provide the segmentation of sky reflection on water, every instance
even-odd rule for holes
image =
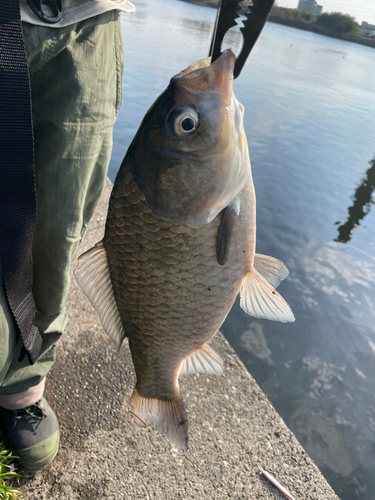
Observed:
[[[280,292],[291,306],[296,317],[296,323],[286,325],[251,318],[245,315],[236,302],[222,329],[244,363],[297,437],[343,500],[373,500],[375,488],[375,395],[373,390],[375,381],[375,210],[370,210],[374,186],[375,122],[375,53],[373,49],[274,24],[268,22],[235,86],[236,97],[245,105],[245,126],[248,139],[257,199],[257,251],[283,260],[291,274],[280,287]],[[175,0],[149,0],[137,4],[138,14],[122,18],[126,68],[123,89],[124,100],[114,132],[114,148],[109,174],[113,180],[123,157],[147,109],[168,84],[170,78],[194,61],[207,57],[215,11]]]

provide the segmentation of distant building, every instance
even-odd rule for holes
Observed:
[[[361,27],[361,29],[364,35],[373,38],[375,38],[375,25],[372,25],[366,22],[362,22]]]
[[[323,6],[317,4],[316,0],[299,0],[299,3],[297,9],[298,11],[302,11],[308,13],[318,16],[322,13]]]

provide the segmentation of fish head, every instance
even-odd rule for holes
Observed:
[[[203,224],[209,223],[240,191],[251,174],[247,143],[243,125],[244,108],[233,95],[233,71],[236,58],[231,51],[227,50],[211,65],[209,59],[196,62],[172,78],[169,85],[147,112],[125,158],[131,170],[139,188],[143,193],[150,208],[157,217],[176,223]]]

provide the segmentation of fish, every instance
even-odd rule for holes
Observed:
[[[199,373],[222,375],[224,361],[209,345],[225,319],[239,292],[241,308],[251,316],[284,322],[294,322],[293,312],[275,288],[289,275],[286,266],[277,259],[255,253],[256,237],[256,205],[247,140],[243,125],[244,109],[233,94],[233,71],[236,57],[229,48],[211,64],[209,59],[198,61],[171,78],[168,86],[146,113],[119,169],[110,198],[104,238],[80,257],[75,273],[76,279],[98,313],[105,331],[119,348],[127,337],[136,375],[136,383],[130,402],[131,412],[138,425],[155,425],[176,450],[188,450],[188,422],[179,384],[179,376]]]

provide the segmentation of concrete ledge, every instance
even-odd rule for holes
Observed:
[[[59,418],[61,430],[61,448],[54,462],[20,487],[29,500],[163,499],[259,499],[272,500],[285,498],[260,476],[258,467],[264,468],[276,477],[297,500],[333,500],[338,498],[277,413],[221,334],[216,335],[213,347],[225,360],[223,377],[193,376],[182,378],[181,385],[189,419],[190,449],[187,453],[171,453],[169,444],[152,428],[141,429],[134,422],[128,411],[135,378],[128,346],[124,344],[119,353],[105,335],[98,318],[76,283],[73,279],[68,306],[70,322],[59,348],[57,361],[47,381],[46,396]],[[104,221],[111,185],[108,180],[101,202],[89,227],[81,249],[82,252],[101,239],[104,229]]]

